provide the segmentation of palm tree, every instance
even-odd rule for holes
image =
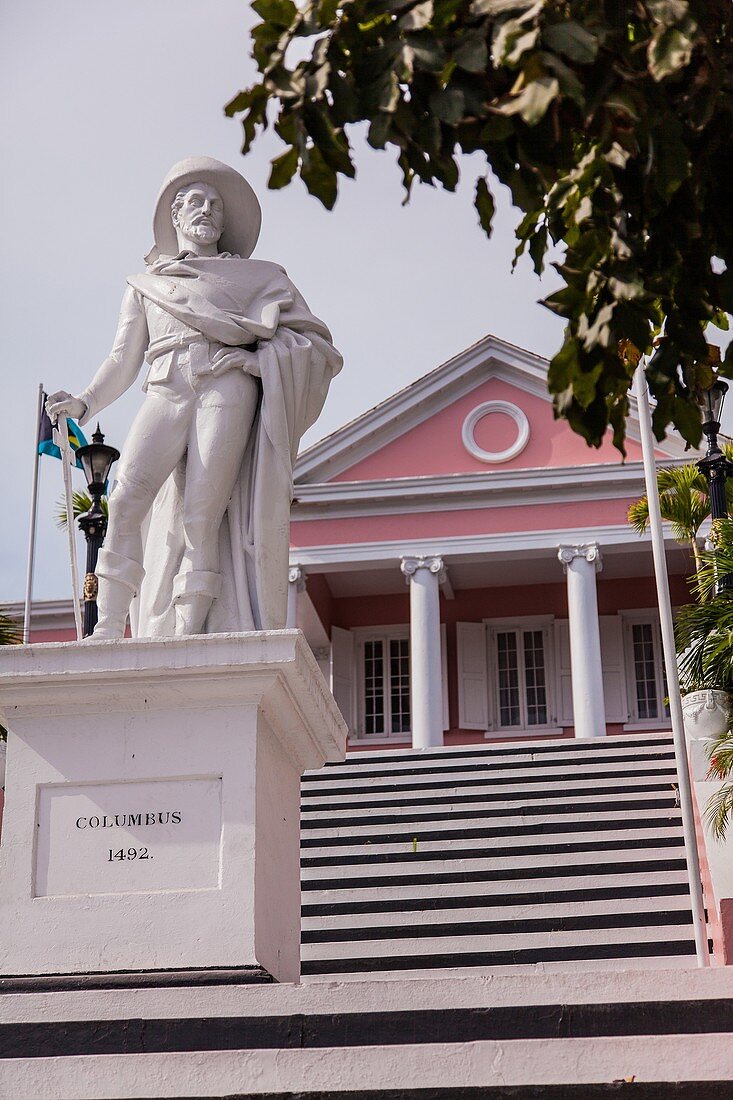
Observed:
[[[72,495],[72,500],[73,518],[76,519],[90,510],[92,506],[92,501],[91,497],[88,493],[81,491],[74,491]],[[67,511],[65,498],[61,497],[57,502],[56,507],[56,523],[58,528],[64,530],[67,525]],[[106,496],[102,496],[101,501],[101,508],[105,515],[108,515],[108,501]]]
[[[7,645],[20,644],[22,640],[22,631],[20,625],[6,613],[0,610],[0,645]],[[7,737],[7,732],[4,726],[0,723],[0,741],[5,741]]]
[[[696,571],[700,569],[701,562],[698,535],[699,529],[710,514],[710,504],[707,480],[693,463],[678,467],[663,467],[658,470],[657,477],[662,518],[671,524],[673,536],[677,542],[689,544],[694,556]],[[639,534],[644,534],[649,526],[649,507],[646,493],[628,508],[628,521]]]
[[[694,557],[696,572],[700,571],[702,560],[698,536],[700,528],[710,514],[709,487],[705,476],[693,462],[683,466],[659,468],[657,472],[661,514],[663,519],[671,524],[673,537],[679,542],[690,546]],[[627,517],[630,524],[640,534],[645,534],[649,524],[648,498],[646,494],[629,507]],[[729,479],[726,486],[729,512],[733,511],[733,481]],[[733,444],[725,443],[722,449],[729,459],[733,460]]]
[[[733,696],[733,590],[719,586],[720,577],[733,574],[733,521],[729,519],[716,520],[715,551],[702,553],[694,584],[696,602],[680,608],[675,623],[676,646],[679,657],[680,686],[683,692],[705,689],[719,689]],[[733,813],[733,733],[729,714],[729,727],[711,746],[708,779],[722,781],[722,785],[707,803],[704,816],[717,839],[724,837]]]
[[[6,613],[0,610],[0,645],[5,645],[20,644],[22,637],[22,631],[20,625]]]
[[[724,783],[709,800],[705,809],[705,818],[717,840],[724,839],[733,810],[733,781]],[[733,770],[733,735],[729,729],[715,741],[710,750],[710,767],[707,778],[711,780],[727,780]]]

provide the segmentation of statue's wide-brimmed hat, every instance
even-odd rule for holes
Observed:
[[[167,174],[157,200],[153,222],[155,245],[146,258],[151,263],[160,255],[176,255],[179,251],[176,232],[171,217],[171,206],[177,193],[188,184],[203,182],[215,187],[224,202],[224,229],[219,242],[219,250],[248,258],[253,251],[259,235],[261,223],[261,208],[254,191],[242,175],[226,164],[209,156],[188,157],[175,164]]]

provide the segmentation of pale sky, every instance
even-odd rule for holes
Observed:
[[[0,546],[0,601],[23,599],[37,385],[80,393],[110,349],[126,276],[142,270],[142,258],[150,244],[153,203],[168,167],[186,155],[209,154],[233,165],[251,181],[263,206],[263,228],[255,256],[282,263],[315,312],[327,322],[346,361],[320,420],[304,442],[309,445],[490,332],[542,355],[552,355],[561,342],[562,324],[536,301],[553,287],[551,276],[540,283],[525,260],[510,274],[516,216],[502,190],[493,240],[482,235],[472,204],[473,182],[482,165],[478,156],[464,162],[464,183],[456,195],[418,186],[406,208],[393,153],[370,151],[360,130],[351,134],[357,153],[357,181],[344,181],[335,210],[329,213],[297,182],[278,193],[265,190],[270,159],[284,147],[269,133],[246,159],[240,155],[241,124],[224,116],[223,104],[254,77],[247,31],[255,18],[244,0],[94,0],[25,0],[4,6],[0,26],[0,131],[5,167],[1,187],[4,262],[0,276],[0,327],[3,409],[2,453],[4,534]],[[69,591],[66,539],[53,525],[54,502],[62,491],[61,463],[42,458],[35,595],[39,599],[67,598]],[[120,447],[141,399],[141,378],[116,405],[99,415],[108,442]]]

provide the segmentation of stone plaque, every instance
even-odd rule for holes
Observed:
[[[69,785],[53,784],[39,787],[34,885],[34,896],[128,893],[212,889],[220,887],[221,821],[221,777]]]

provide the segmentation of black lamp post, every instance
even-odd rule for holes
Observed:
[[[78,517],[78,523],[84,533],[87,545],[86,572],[83,588],[84,609],[83,632],[85,637],[91,635],[97,622],[97,594],[98,584],[95,572],[99,550],[102,546],[106,534],[108,521],[101,505],[101,498],[105,492],[111,466],[121,456],[118,450],[104,443],[104,436],[98,424],[92,438],[92,443],[77,450],[76,454],[83,467],[92,501],[90,510]]]
[[[727,478],[733,475],[733,465],[720,449],[718,442],[723,403],[729,387],[723,380],[717,379],[703,395],[702,429],[707,441],[707,450],[705,456],[697,462],[697,466],[704,474],[708,482],[713,524],[713,541],[714,537],[715,520],[728,518],[726,484]],[[733,588],[733,576],[727,575],[719,577],[718,588]]]

